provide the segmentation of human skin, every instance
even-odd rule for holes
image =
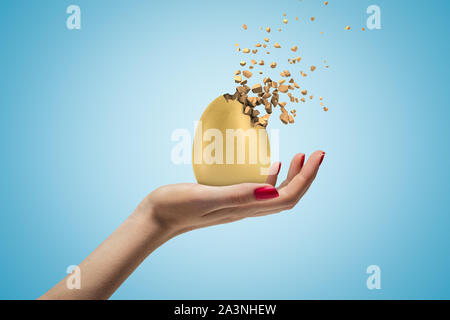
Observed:
[[[195,229],[237,221],[245,218],[262,216],[276,213],[293,208],[308,190],[315,178],[325,155],[324,151],[315,151],[305,164],[305,154],[299,153],[293,157],[286,180],[276,189],[275,187],[281,163],[274,163],[266,184],[248,183],[222,187],[217,187],[194,184],[179,184],[163,186],[150,193],[127,219],[96,249],[80,265],[81,289],[68,289],[66,283],[67,277],[38,299],[66,299],[97,300],[108,299],[128,277],[151,253],[165,242],[178,235]]]

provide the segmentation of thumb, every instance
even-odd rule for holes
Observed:
[[[278,190],[269,184],[244,183],[235,185],[220,187],[213,187],[214,199],[217,209],[229,207],[234,207],[259,201],[267,200],[279,197]]]

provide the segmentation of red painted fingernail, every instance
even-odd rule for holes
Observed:
[[[302,168],[304,164],[305,160],[305,154],[303,154],[303,155],[300,162],[300,168]]]
[[[278,192],[276,188],[267,186],[268,187],[262,187],[254,190],[254,195],[257,200],[264,200],[276,198],[279,196]]]
[[[319,167],[321,165],[324,159],[325,153],[326,152],[322,153],[322,155],[320,160]]]
[[[280,161],[279,165],[278,170],[276,175],[278,175],[281,169],[281,165],[282,165]]]

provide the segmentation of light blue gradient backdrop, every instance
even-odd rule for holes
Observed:
[[[66,266],[79,263],[126,218],[145,195],[162,184],[194,181],[192,169],[188,165],[175,166],[170,162],[171,134],[175,128],[191,128],[209,102],[224,92],[233,92],[232,76],[241,59],[233,44],[250,45],[266,36],[258,28],[269,24],[275,31],[286,11],[291,22],[280,33],[273,31],[269,37],[289,47],[297,43],[305,67],[328,59],[329,71],[320,67],[303,82],[316,96],[324,95],[330,112],[322,112],[317,102],[297,106],[297,123],[286,127],[272,120],[271,128],[280,128],[282,171],[284,177],[293,154],[324,149],[327,155],[316,181],[301,203],[291,212],[195,231],[172,240],[150,256],[115,294],[115,299],[242,298],[270,299],[339,298],[450,298],[449,217],[449,35],[448,15],[450,2],[444,1],[331,0],[327,7],[314,0],[252,1],[41,1],[7,0],[0,5],[0,174],[0,253],[0,299],[35,299],[65,276]],[[377,3],[382,9],[382,30],[361,32],[368,5]],[[77,3],[82,9],[82,31],[66,30],[66,7]],[[382,291],[367,290],[365,269],[373,263],[382,268]],[[304,22],[311,16],[317,17],[314,23]],[[243,33],[242,22],[250,27]]]

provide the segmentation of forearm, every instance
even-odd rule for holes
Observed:
[[[136,218],[133,214],[123,223],[96,249],[79,265],[80,271],[81,285],[81,289],[68,289],[66,284],[67,278],[64,279],[39,299],[108,299],[115,291],[142,262],[150,254],[157,248],[165,242],[169,240],[174,234],[155,223],[145,220]]]

